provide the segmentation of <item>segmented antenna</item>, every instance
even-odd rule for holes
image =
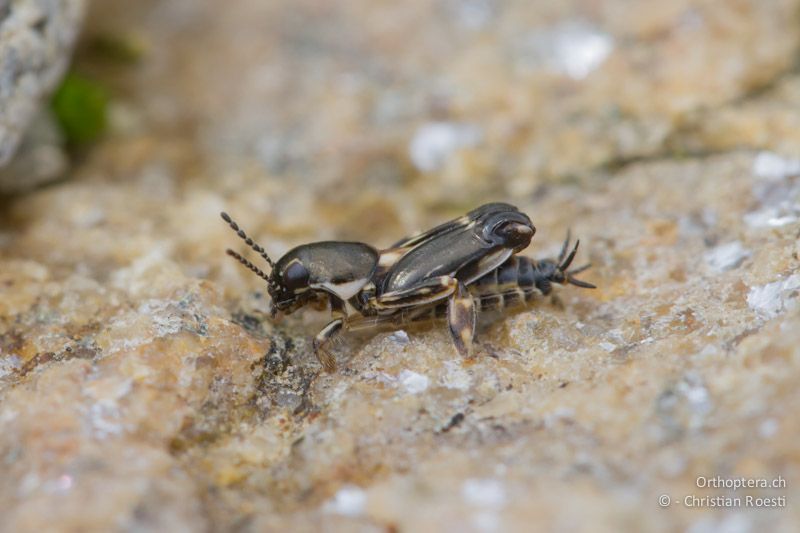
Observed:
[[[230,249],[226,249],[226,253],[237,260],[243,265],[253,272],[261,278],[265,280],[270,286],[274,285],[269,276],[247,259],[240,254]]]
[[[245,243],[258,253],[268,263],[271,268],[274,268],[275,264],[274,263],[267,254],[263,247],[254,242],[239,226],[226,212],[220,212],[222,219],[229,224],[229,225]]]

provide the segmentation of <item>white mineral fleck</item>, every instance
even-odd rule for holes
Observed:
[[[750,251],[744,248],[740,241],[734,241],[716,247],[706,253],[704,257],[706,262],[711,269],[720,272],[733,269],[739,266],[745,259],[751,255]]]
[[[712,344],[708,344],[700,351],[699,356],[701,358],[711,357],[719,354],[720,350],[716,345]]]
[[[45,491],[57,493],[61,492],[65,492],[72,488],[74,483],[74,479],[70,475],[63,474],[57,478],[47,481],[42,484],[42,487]]]
[[[710,516],[705,516],[690,524],[686,531],[690,533],[747,533],[755,530],[753,522],[751,518],[739,512],[722,517]]]
[[[23,497],[28,495],[39,488],[42,483],[38,475],[34,472],[30,472],[25,474],[21,481],[19,482],[18,487],[18,496]]]
[[[475,146],[480,142],[482,136],[479,128],[473,125],[449,122],[430,122],[421,126],[415,133],[409,145],[409,154],[412,161],[419,170],[425,172],[432,172],[443,168],[450,157],[460,149]]]
[[[478,532],[479,531],[491,532],[500,530],[500,518],[496,512],[492,511],[480,511],[473,514],[472,522]]]
[[[103,439],[110,436],[122,434],[124,428],[118,421],[120,417],[120,412],[118,408],[114,406],[95,404],[88,409],[88,420],[93,431],[94,436],[99,439]]]
[[[99,206],[83,206],[74,209],[70,214],[71,221],[77,228],[84,229],[94,227],[106,220],[106,211]]]
[[[673,452],[666,452],[660,463],[661,471],[668,477],[673,478],[685,473],[687,466],[687,458],[681,454]]]
[[[779,428],[778,422],[774,418],[770,418],[765,420],[760,424],[758,429],[759,435],[763,438],[770,438],[774,436],[777,432]]]
[[[398,379],[408,393],[415,394],[425,391],[429,385],[429,378],[421,374],[408,370],[404,370],[398,375]]]
[[[390,385],[396,384],[397,380],[396,378],[384,372],[367,371],[362,374],[363,380],[373,380],[383,384]]]
[[[408,335],[406,331],[402,330],[398,330],[389,335],[388,339],[397,344],[403,345],[407,345],[410,340]]]
[[[796,175],[800,175],[800,159],[787,158],[773,152],[763,151],[758,153],[754,159],[752,169],[753,173],[756,177],[764,179],[777,180]]]
[[[18,370],[22,365],[21,359],[16,355],[5,356],[0,352],[0,379],[12,374]]]
[[[115,287],[126,291],[130,294],[138,294],[152,287],[152,277],[154,272],[164,267],[164,262],[168,258],[172,245],[162,241],[152,246],[148,252],[135,259],[130,265],[116,270],[111,273],[111,284]]]
[[[748,226],[757,228],[781,227],[797,222],[800,217],[800,184],[797,180],[783,179],[797,173],[794,163],[785,161],[781,163],[775,160],[774,155],[770,164],[761,163],[753,167],[760,167],[753,170],[764,179],[754,182],[753,187],[753,195],[757,201],[758,208],[744,215],[744,221]]]
[[[445,371],[444,375],[440,380],[442,385],[450,389],[465,390],[469,389],[471,382],[470,374],[462,368],[459,361],[444,361]]]
[[[750,308],[754,310],[759,316],[766,319],[773,318],[796,305],[796,300],[797,294],[800,289],[800,274],[794,274],[790,277],[760,286],[751,287],[747,297],[747,302]]]
[[[466,29],[471,30],[476,30],[483,29],[491,21],[494,10],[493,2],[489,0],[461,0],[455,4],[456,14],[457,19],[460,25]]]
[[[150,299],[142,303],[137,311],[141,314],[151,318],[156,337],[163,337],[177,333],[182,329],[183,321],[174,308],[174,303],[168,300]]]
[[[363,513],[366,502],[366,493],[359,487],[352,485],[346,485],[339,489],[332,499],[325,503],[323,509],[327,512],[352,517],[360,516]]]
[[[618,347],[614,344],[609,342],[604,341],[599,343],[598,346],[604,350],[608,352],[613,352]]]
[[[180,332],[184,325],[184,321],[175,303],[168,300],[158,299],[148,299],[141,303],[135,311],[126,312],[115,318],[110,325],[110,330],[119,333],[116,339],[108,349],[109,354],[124,350],[133,349],[156,338],[166,337]],[[135,326],[149,324],[144,331]]]
[[[614,41],[612,37],[585,21],[568,21],[547,30],[536,32],[530,35],[523,46],[525,56],[522,60],[534,67],[542,66],[564,74],[576,80],[581,80],[585,78],[592,72],[601,66],[614,49]]]
[[[792,206],[768,206],[761,209],[744,215],[744,220],[747,225],[754,228],[779,227],[794,223],[798,221],[798,217],[794,210],[800,211],[800,208],[796,209]]]
[[[572,408],[560,406],[550,412],[545,414],[543,419],[545,426],[552,427],[564,421],[569,421],[575,418],[575,410]]]
[[[625,339],[623,331],[620,329],[616,328],[608,331],[606,335],[610,340],[619,344],[625,344]]]
[[[505,487],[499,480],[493,479],[480,479],[472,478],[466,480],[462,486],[462,497],[470,504],[490,508],[497,508],[503,506],[506,502],[507,497]]]
[[[707,414],[711,409],[711,401],[709,392],[700,376],[695,373],[691,372],[686,374],[680,382],[676,386],[676,391],[683,395],[693,410],[700,414]]]

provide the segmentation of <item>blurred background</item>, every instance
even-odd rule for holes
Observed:
[[[238,2],[225,9],[217,2],[145,1],[130,5],[113,1],[91,3],[74,64],[53,98],[51,108],[79,174],[97,169],[107,175],[106,158],[116,167],[110,177],[126,180],[145,166],[168,174],[169,182],[206,179],[218,190],[241,191],[244,173],[258,181],[272,180],[288,188],[279,195],[252,193],[246,219],[271,219],[281,226],[367,239],[402,232],[411,221],[403,218],[408,210],[438,208],[460,211],[485,198],[532,197],[554,183],[585,183],[603,178],[634,160],[701,156],[737,148],[793,148],[797,145],[798,113],[789,104],[779,111],[775,104],[795,94],[797,82],[789,75],[797,65],[797,7],[791,0],[716,2],[571,1],[558,3],[479,0],[412,1],[399,6],[370,2]],[[68,169],[40,156],[53,177],[64,178]],[[379,217],[379,232],[368,234],[375,224],[349,224],[353,217]],[[19,189],[34,177],[16,172]],[[322,224],[306,216],[312,208],[322,215]],[[293,221],[279,211],[304,213]],[[772,88],[769,106],[763,94]]]
[[[7,531],[204,530],[527,531],[532,527],[565,530],[792,531],[800,521],[797,482],[800,334],[798,257],[800,230],[800,3],[796,0],[406,0],[235,0],[0,0],[0,465],[0,512]],[[598,291],[564,290],[561,306],[546,302],[482,326],[476,361],[459,361],[440,326],[350,339],[340,348],[341,373],[321,376],[308,341],[325,323],[325,314],[306,313],[273,323],[264,317],[266,288],[223,254],[240,243],[217,216],[225,209],[276,258],[295,245],[322,239],[352,239],[383,246],[491,200],[512,202],[530,215],[539,230],[527,255],[553,256],[568,227],[583,240],[580,257],[595,264],[585,277]],[[683,504],[685,496],[738,496],[697,486],[697,476],[786,478],[786,487],[748,492],[758,497],[788,497],[789,503],[772,509]]]

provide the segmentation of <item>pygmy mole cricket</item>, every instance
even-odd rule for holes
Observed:
[[[516,254],[528,246],[536,230],[529,217],[510,204],[489,202],[462,216],[427,231],[401,240],[383,251],[361,242],[325,241],[299,245],[274,262],[224,211],[221,216],[248,246],[261,255],[271,269],[269,275],[238,253],[228,248],[227,253],[266,281],[271,300],[271,312],[289,314],[306,305],[329,303],[333,318],[314,338],[313,347],[322,366],[331,373],[337,366],[329,348],[331,341],[344,330],[387,324],[398,326],[410,322],[445,316],[454,345],[461,356],[470,357],[478,312],[494,309],[502,309],[530,301],[537,295],[550,295],[554,284],[596,288],[592,284],[576,279],[575,275],[587,269],[589,264],[569,271],[580,241],[570,251],[568,235],[557,259],[536,260]]]

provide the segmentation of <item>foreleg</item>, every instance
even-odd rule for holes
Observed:
[[[330,306],[332,315],[335,318],[323,328],[315,337],[313,343],[314,352],[319,361],[327,372],[334,372],[336,369],[336,362],[332,353],[328,350],[328,346],[333,339],[345,328],[347,317],[345,302],[339,298],[333,295],[329,295]]]
[[[336,335],[340,333],[345,323],[345,318],[336,318],[325,326],[315,337],[313,343],[314,352],[320,363],[327,372],[332,373],[336,371],[336,362],[334,357],[328,349],[328,345]]]

